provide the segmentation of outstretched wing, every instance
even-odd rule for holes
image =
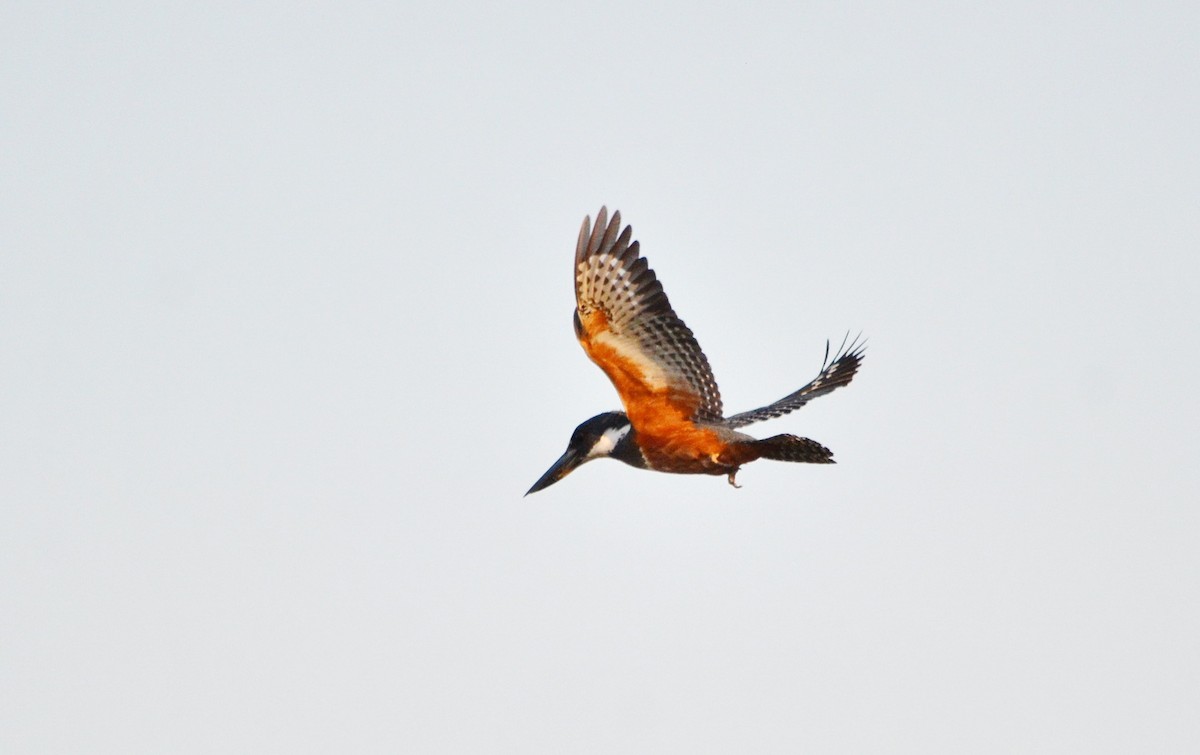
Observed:
[[[815,379],[797,391],[771,404],[754,410],[733,415],[725,420],[725,424],[732,428],[736,428],[785,415],[800,408],[813,399],[827,394],[838,388],[849,384],[860,366],[865,348],[865,343],[859,343],[857,338],[847,346],[845,340],[831,363],[829,359],[829,342],[821,371]]]
[[[639,242],[631,241],[632,227],[620,228],[620,213],[615,211],[609,223],[606,208],[601,207],[594,229],[588,217],[582,224],[575,256],[575,285],[577,304],[574,322],[576,334],[589,357],[606,373],[613,383],[635,428],[656,426],[667,427],[675,423],[720,422],[722,418],[722,401],[708,362],[690,330],[673,311],[659,281],[645,259],[639,255]]]

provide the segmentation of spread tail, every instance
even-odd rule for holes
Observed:
[[[782,434],[753,442],[752,445],[759,458],[782,461],[827,464],[834,463],[832,452],[816,441],[788,434]]]

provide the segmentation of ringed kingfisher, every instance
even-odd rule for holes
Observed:
[[[726,475],[729,483],[738,488],[735,477],[742,465],[761,458],[781,461],[833,464],[832,452],[814,440],[785,433],[760,440],[738,431],[743,426],[789,414],[812,400],[850,383],[862,362],[865,343],[845,340],[830,361],[828,341],[821,372],[804,387],[766,406],[725,417],[719,392],[708,361],[691,331],[674,312],[661,285],[643,256],[628,224],[622,231],[619,211],[609,221],[606,207],[600,208],[594,228],[589,217],[584,217],[575,252],[575,334],[589,357],[606,373],[620,396],[625,412],[605,412],[585,421],[574,430],[565,453],[532,486],[526,495],[549,487],[586,462],[609,456],[635,467],[670,473]]]

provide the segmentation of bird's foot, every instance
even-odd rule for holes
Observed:
[[[729,484],[735,488],[740,489],[742,486],[736,483],[736,474],[740,470],[736,469],[728,474],[728,480]]]

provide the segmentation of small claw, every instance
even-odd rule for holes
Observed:
[[[739,470],[736,469],[728,474],[728,480],[729,484],[735,488],[740,489],[742,486],[736,483],[735,477]]]

